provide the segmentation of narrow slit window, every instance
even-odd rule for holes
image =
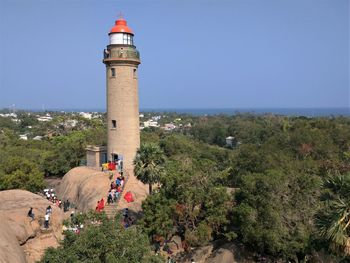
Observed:
[[[115,68],[111,68],[111,77],[115,77],[116,75]]]
[[[133,77],[136,78],[137,78],[137,69],[134,68],[133,71]]]
[[[116,120],[112,120],[112,127],[114,130],[117,126],[117,124]]]

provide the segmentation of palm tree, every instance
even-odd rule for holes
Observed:
[[[324,203],[324,208],[316,216],[316,223],[320,235],[328,241],[329,241],[332,249],[350,255],[350,179],[350,174],[338,176],[326,179],[324,183],[324,189],[325,191],[323,195]]]
[[[159,182],[160,178],[164,171],[165,156],[162,150],[157,144],[153,143],[144,143],[138,150],[134,162],[134,166],[135,174],[138,180],[139,180],[145,184],[149,184],[149,193],[152,194],[152,185]]]

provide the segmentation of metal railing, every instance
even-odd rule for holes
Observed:
[[[103,56],[104,54],[104,59],[111,59],[115,58],[128,59],[140,59],[140,55],[138,51],[135,49],[127,49],[121,50],[117,49],[119,50],[104,50]]]

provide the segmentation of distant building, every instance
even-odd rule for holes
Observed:
[[[92,119],[92,114],[91,113],[81,112],[79,113],[81,117],[82,116],[84,118],[88,119]]]
[[[143,124],[145,128],[150,127],[159,127],[158,122],[153,120],[150,120],[143,122]]]
[[[226,139],[226,146],[229,147],[233,148],[237,146],[237,142],[236,138],[232,136],[228,136]]]
[[[153,116],[151,119],[155,121],[159,121],[161,118],[161,116],[157,115],[159,116]]]
[[[0,116],[3,117],[11,118],[12,121],[18,123],[19,121],[19,119],[17,119],[17,114],[15,113],[11,113],[1,114],[0,112]]]
[[[22,134],[24,135],[19,135],[20,138],[18,139],[24,140],[28,140],[27,134]]]
[[[47,122],[52,120],[53,118],[50,116],[41,116],[37,117],[37,120],[41,122]]]
[[[1,117],[6,117],[17,118],[17,114],[13,113],[8,113],[6,114],[0,114]]]
[[[164,130],[169,131],[171,131],[177,128],[177,126],[172,123],[167,123],[169,124],[165,124],[164,129]]]
[[[66,128],[71,128],[75,127],[78,123],[78,121],[74,119],[70,119],[66,120],[63,124],[63,126]]]

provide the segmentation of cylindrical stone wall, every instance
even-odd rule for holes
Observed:
[[[108,159],[112,160],[114,154],[123,155],[124,170],[129,170],[133,168],[133,162],[137,150],[140,146],[139,114],[138,91],[138,78],[137,73],[139,61],[135,61],[135,58],[129,60],[125,51],[118,53],[120,51],[120,47],[112,48],[110,46],[109,50],[110,54],[119,54],[115,57],[110,57],[104,60],[106,67],[107,93],[107,134],[108,138],[107,145],[107,151]]]

